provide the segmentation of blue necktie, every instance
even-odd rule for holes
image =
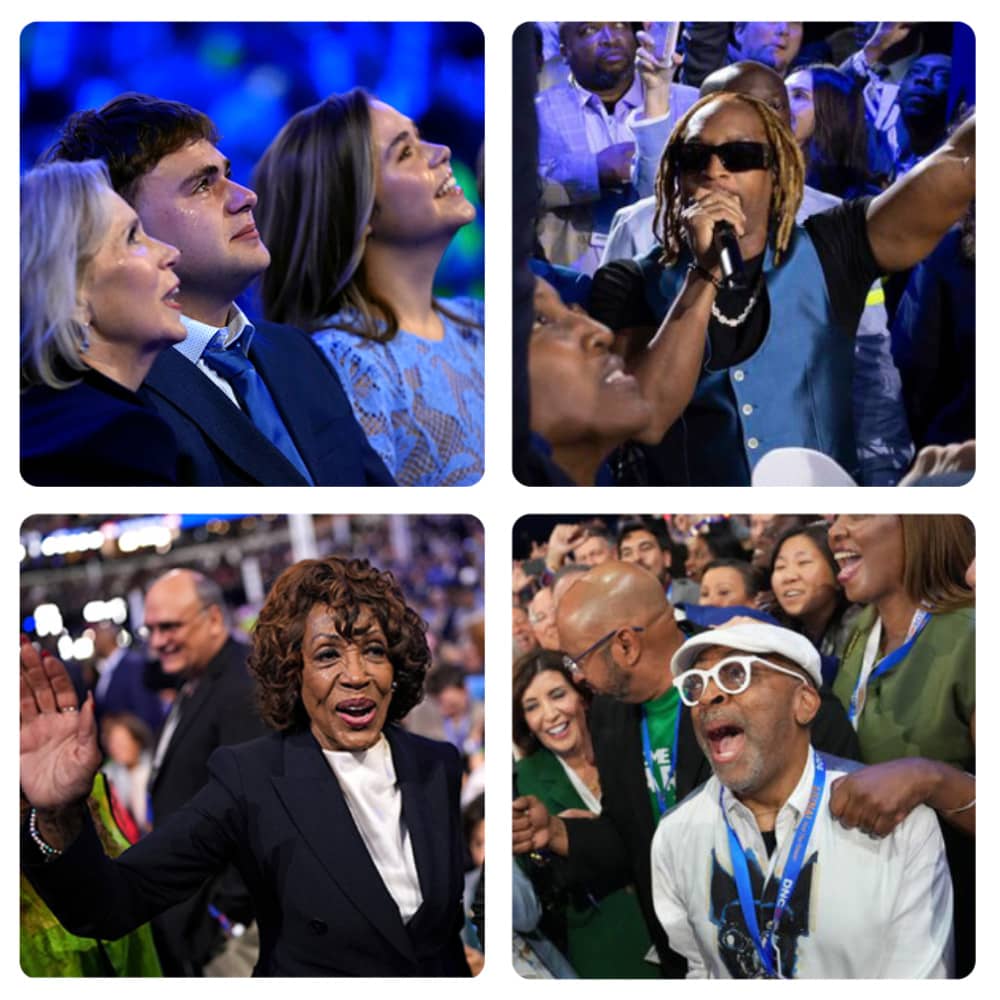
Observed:
[[[220,331],[212,340],[201,356],[219,375],[225,378],[255,425],[296,468],[310,485],[314,485],[313,480],[300,454],[286,428],[265,383],[241,348],[242,341],[227,349],[223,344],[224,331]]]

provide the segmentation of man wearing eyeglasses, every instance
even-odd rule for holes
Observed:
[[[715,776],[662,820],[654,836],[651,855],[654,907],[673,948],[685,956],[691,978],[945,978],[952,973],[952,889],[943,841],[933,810],[920,805],[887,836],[879,839],[839,824],[829,809],[831,784],[856,766],[815,751],[809,734],[820,703],[820,656],[806,637],[777,626],[743,622],[689,639],[672,657],[673,684],[690,712],[696,738],[709,760]]]
[[[538,125],[538,166],[542,213],[538,221],[538,239],[549,261],[591,275],[598,265],[610,221],[617,209],[635,200],[636,191],[632,178],[634,168],[640,181],[655,169],[655,162],[632,164],[637,148],[628,119],[639,110],[672,124],[678,110],[689,106],[697,95],[693,88],[669,83],[675,66],[671,33],[648,26],[637,38],[636,25],[629,22],[561,22],[559,28],[560,50],[570,69],[569,80],[541,91],[536,98]],[[635,61],[641,44],[645,54]]]
[[[188,569],[174,569],[157,579],[145,594],[144,629],[150,654],[159,660],[163,673],[176,676],[182,683],[157,743],[149,787],[154,827],[182,807],[207,782],[207,760],[216,747],[248,741],[266,732],[253,706],[252,685],[246,666],[247,648],[230,638],[223,593],[216,583],[202,574]],[[221,922],[209,913],[209,905],[230,922],[248,924],[252,917],[247,890],[233,869],[229,870],[190,900],[164,912],[153,924],[155,940],[165,974],[175,976],[203,975],[205,965],[223,947],[224,940]]]
[[[583,574],[563,596],[557,608],[558,633],[569,669],[597,692],[591,708],[590,727],[602,791],[602,814],[598,819],[578,820],[550,816],[539,801],[528,795],[513,801],[514,853],[548,850],[561,882],[596,896],[632,882],[658,955],[662,976],[675,978],[685,975],[686,964],[673,948],[656,917],[653,906],[649,848],[659,819],[713,773],[695,738],[690,711],[681,705],[668,665],[686,639],[657,578],[637,564],[610,561]],[[822,701],[820,747],[844,755],[857,754],[856,735],[830,692]]]

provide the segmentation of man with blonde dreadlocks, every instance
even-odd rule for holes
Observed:
[[[973,118],[914,172],[874,198],[846,202],[795,226],[795,213],[802,196],[803,164],[790,130],[768,105],[744,93],[717,93],[701,99],[679,120],[661,159],[656,186],[658,247],[637,262],[634,293],[644,298],[658,323],[681,307],[699,290],[710,298],[702,364],[693,400],[658,445],[643,450],[650,482],[655,484],[748,485],[754,465],[771,449],[790,446],[810,447],[831,456],[852,474],[858,469],[851,414],[852,340],[871,283],[882,273],[908,268],[927,255],[965,209],[975,189],[975,127]],[[742,286],[724,284],[713,230],[720,221],[733,227],[745,266]],[[707,231],[691,229],[695,217],[712,222]]]
[[[911,463],[913,446],[902,398],[901,378],[894,363],[881,282],[876,280],[864,306],[855,337],[852,387],[853,422],[861,485],[895,485]],[[635,261],[657,245],[652,225],[657,206],[651,176],[648,197],[617,212],[612,223],[600,270],[593,277],[588,308],[589,315],[627,337],[631,345],[641,344],[657,323],[641,293],[636,295],[632,285],[637,269]],[[790,128],[791,120],[789,97],[783,77],[770,67],[754,61],[741,61],[716,70],[703,80],[699,96],[723,92],[745,92],[769,104]],[[836,206],[842,199],[806,185],[795,220],[801,226],[810,216]],[[654,146],[658,138],[660,152],[655,158],[657,165],[673,126],[666,119],[656,125],[658,136],[650,134],[652,123],[647,125],[646,143]]]

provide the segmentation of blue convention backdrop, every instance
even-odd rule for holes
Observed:
[[[477,221],[463,229],[452,243],[438,276],[437,295],[483,295],[483,219],[476,186],[476,165],[484,134],[483,34],[474,24],[455,23],[258,23],[35,23],[25,28],[21,36],[21,169],[26,171],[55,139],[61,122],[73,111],[97,107],[121,92],[132,90],[191,104],[211,117],[221,133],[220,149],[231,159],[235,179],[248,183],[253,165],[290,115],[332,93],[361,86],[414,119],[426,137],[451,147],[455,176],[477,208]]]

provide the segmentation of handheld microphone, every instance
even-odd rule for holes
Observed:
[[[727,288],[746,288],[746,280],[743,261],[734,227],[728,221],[722,220],[715,224],[713,238],[719,256],[723,283]]]

